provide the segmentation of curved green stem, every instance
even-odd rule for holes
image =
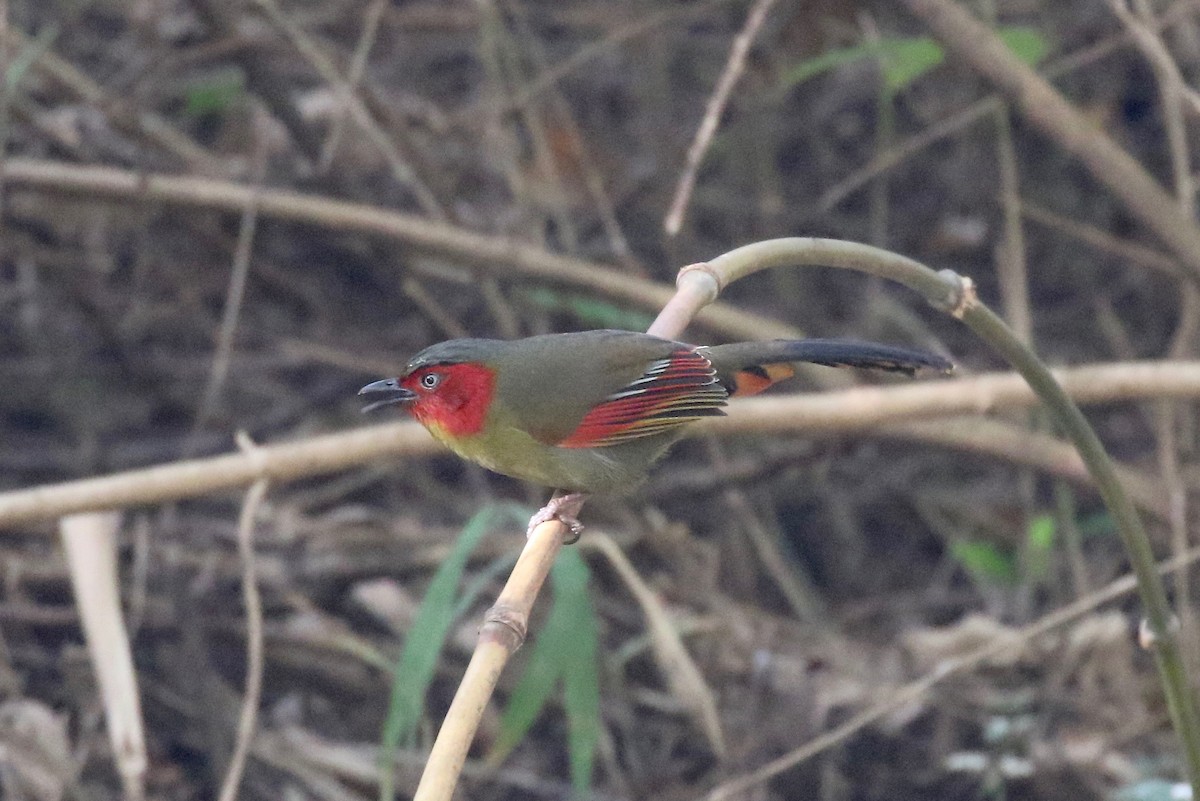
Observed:
[[[951,271],[936,272],[914,260],[870,246],[841,241],[810,238],[786,238],[755,243],[731,251],[704,265],[721,287],[758,270],[781,266],[820,265],[852,269],[897,281],[917,291],[934,306],[958,318],[1002,355],[1026,380],[1076,446],[1113,517],[1131,561],[1146,614],[1143,644],[1153,649],[1173,724],[1181,743],[1193,792],[1200,798],[1200,718],[1176,636],[1178,625],[1156,567],[1151,545],[1139,517],[1118,478],[1114,467],[1092,427],[1035,353],[1021,342],[1002,320],[976,298],[972,281]]]
[[[734,249],[708,262],[708,267],[718,274],[722,287],[760,270],[784,266],[829,266],[856,270],[896,281],[912,288],[941,310],[951,311],[962,302],[962,280],[955,274],[948,272],[939,273],[912,259],[872,246],[839,240],[794,237],[762,241]]]
[[[1092,476],[1121,536],[1130,559],[1146,614],[1143,644],[1152,650],[1160,673],[1171,718],[1182,745],[1193,792],[1200,791],[1200,719],[1177,639],[1178,621],[1172,610],[1142,521],[1117,476],[1115,468],[1094,430],[1045,365],[995,313],[976,300],[962,315],[963,322],[995,348],[1026,380],[1073,442]]]

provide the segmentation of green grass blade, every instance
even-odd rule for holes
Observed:
[[[563,649],[570,632],[566,627],[566,619],[560,612],[560,606],[557,601],[541,633],[536,636],[527,665],[509,699],[501,719],[498,734],[486,761],[493,766],[503,762],[519,744],[537,719],[553,691],[564,668]]]
[[[1049,42],[1043,34],[1035,29],[1023,26],[1012,26],[998,29],[998,35],[1011,51],[1021,60],[1032,67],[1040,63],[1049,51]]]
[[[1026,581],[1043,582],[1049,577],[1053,553],[1057,539],[1057,522],[1053,515],[1045,514],[1035,516],[1028,522],[1022,557],[1022,563]]]
[[[590,327],[611,328],[626,330],[645,330],[653,321],[653,315],[595,298],[594,296],[577,293],[565,292],[555,289],[543,287],[537,287],[522,290],[519,295],[523,300],[543,310],[554,312],[566,311],[574,315],[581,323]]]
[[[930,38],[921,37],[887,41],[881,53],[881,64],[885,90],[892,94],[897,93],[937,66],[941,64],[945,56],[944,50]]]
[[[380,799],[390,801],[394,784],[392,755],[400,743],[411,736],[418,724],[425,695],[431,682],[442,648],[455,616],[457,589],[469,557],[486,533],[502,520],[513,516],[519,521],[522,513],[510,506],[493,506],[482,509],[465,525],[449,555],[437,569],[406,639],[400,659],[395,669],[388,713],[381,738],[380,759]]]
[[[564,706],[568,724],[569,761],[572,784],[577,795],[582,796],[590,790],[596,749],[600,731],[600,701],[598,647],[598,624],[588,591],[589,570],[577,551],[571,550],[561,555],[555,567],[556,602],[564,606],[570,636],[565,649],[564,680]]]
[[[882,43],[870,44],[832,50],[802,62],[784,73],[781,77],[777,90],[783,92],[822,73],[832,70],[849,63],[878,55],[882,48]]]
[[[245,85],[246,79],[240,68],[222,70],[188,86],[184,93],[184,115],[191,117],[200,117],[211,114],[219,114],[224,112],[246,93]]]
[[[936,41],[929,37],[899,37],[883,39],[874,43],[832,50],[802,62],[784,73],[775,91],[783,92],[822,73],[862,59],[877,58],[881,60],[885,89],[895,95],[944,61],[944,51]],[[1039,63],[1049,50],[1048,40],[1037,30],[1022,26],[1011,26],[998,29],[998,35],[1019,59],[1031,65]]]
[[[469,580],[464,584],[461,595],[454,609],[452,617],[454,621],[458,621],[466,615],[474,605],[482,594],[493,581],[502,579],[514,564],[519,556],[519,552],[507,552],[499,555],[481,569]],[[531,510],[523,513],[526,521],[533,514]]]
[[[499,734],[487,761],[494,765],[501,763],[523,739],[545,706],[561,675],[564,680],[564,706],[568,727],[568,752],[572,783],[577,793],[586,793],[590,786],[596,745],[599,734],[599,708],[598,627],[588,591],[589,570],[575,549],[561,551],[551,575],[554,589],[554,604],[545,625],[535,641],[527,667],[511,696],[501,721]]]
[[[1015,557],[1010,553],[989,542],[959,540],[950,543],[950,552],[975,580],[985,584],[1015,585],[1019,577],[1019,572]]]
[[[931,38],[924,37],[886,40],[882,44],[881,58],[886,89],[894,94],[905,88],[943,62],[945,54],[940,45]],[[1013,26],[999,29],[998,35],[1020,60],[1035,66],[1049,50],[1048,40],[1039,32],[1029,27]]]

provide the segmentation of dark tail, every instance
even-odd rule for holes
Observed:
[[[711,347],[708,352],[721,381],[732,396],[752,395],[779,381],[794,375],[793,363],[804,362],[836,367],[851,367],[882,370],[912,375],[925,368],[939,373],[951,372],[954,366],[949,360],[931,352],[852,340],[806,339],[738,343]]]

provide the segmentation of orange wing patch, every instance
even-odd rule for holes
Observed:
[[[758,365],[743,368],[734,374],[734,384],[732,393],[733,397],[744,397],[758,394],[776,383],[794,376],[796,371],[791,363],[777,363],[776,364]]]
[[[592,408],[584,417],[574,432],[557,445],[568,448],[604,447],[660,433],[703,417],[722,415],[728,393],[718,381],[711,363],[704,353],[681,347],[666,358],[651,363],[642,376]]]

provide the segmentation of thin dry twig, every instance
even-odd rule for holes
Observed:
[[[265,121],[258,120],[255,135],[255,153],[253,159],[253,185],[241,217],[222,317],[218,331],[211,369],[188,437],[183,448],[184,457],[192,455],[199,435],[210,420],[222,393],[231,362],[233,346],[249,274],[255,234],[257,230],[259,203],[267,156],[262,128]]]
[[[1144,2],[1137,2],[1138,13],[1134,13],[1125,0],[1109,0],[1110,7],[1133,37],[1135,44],[1152,66],[1156,77],[1171,159],[1176,197],[1182,213],[1190,218],[1195,216],[1195,188],[1184,111],[1188,98],[1195,99],[1195,94],[1187,87],[1179,68],[1159,34],[1152,26],[1151,11]],[[1180,468],[1179,407],[1170,401],[1162,400],[1156,404],[1155,424],[1158,460],[1163,482],[1170,496],[1170,524],[1172,544],[1176,554],[1182,554],[1188,547],[1188,499]],[[1180,288],[1181,311],[1170,348],[1171,358],[1179,358],[1191,351],[1200,323],[1200,291],[1191,281],[1184,281]],[[1180,608],[1181,636],[1194,658],[1197,651],[1194,605],[1182,602]],[[1174,577],[1178,598],[1191,598],[1189,571],[1181,568]]]
[[[653,656],[672,694],[680,703],[703,733],[715,755],[723,757],[727,749],[714,694],[684,645],[677,626],[665,609],[661,601],[645,582],[617,544],[608,536],[592,532],[586,541],[586,546],[602,554],[634,597],[645,618]]]
[[[559,157],[558,133],[540,104],[529,104],[518,110],[522,120],[521,129],[528,134],[531,159],[528,165],[519,153],[525,151],[516,127],[506,126],[498,119],[490,120],[492,126],[486,135],[490,138],[495,136],[506,141],[505,173],[512,193],[524,206],[537,205],[537,214],[543,214],[554,222],[565,250],[572,253],[579,250],[580,236],[574,215],[570,214],[567,186],[563,177],[564,165]],[[513,87],[523,83],[525,70],[525,45],[517,41],[508,27],[508,17],[499,3],[492,0],[481,0],[479,7],[484,14],[481,51],[490,84],[495,87],[494,93],[508,95]],[[544,237],[541,231],[530,231],[531,239],[539,240]],[[541,195],[541,202],[534,202]]]
[[[574,113],[555,84],[551,84],[547,90],[550,112],[554,115],[560,136],[566,145],[573,163],[577,167],[585,189],[594,207],[609,240],[609,246],[614,256],[623,264],[636,265],[636,261],[616,214],[616,210],[599,171],[585,142],[584,135],[575,119]],[[544,51],[529,25],[526,14],[518,13],[516,18],[525,47],[529,51],[536,66],[543,70],[547,61]]]
[[[871,183],[868,193],[867,228],[869,232],[867,241],[878,247],[886,247],[888,240],[888,222],[890,214],[889,181],[886,173],[880,173]],[[894,93],[887,88],[883,73],[884,61],[877,58],[875,65],[880,88],[876,94],[873,146],[874,153],[886,152],[893,141],[895,132]],[[863,42],[870,48],[879,48],[882,38],[874,17],[865,10],[857,14]],[[878,290],[879,283],[875,282],[874,289]]]
[[[502,115],[516,112],[537,99],[539,95],[595,59],[631,40],[668,23],[702,15],[719,6],[730,3],[734,0],[702,0],[696,3],[677,7],[644,16],[594,42],[587,44],[563,60],[544,69],[501,106],[490,112],[491,115]],[[471,107],[460,114],[460,122],[467,123],[479,117],[479,109]]]
[[[824,191],[817,201],[817,209],[822,212],[829,212],[849,196],[871,183],[878,177],[941,140],[984,120],[1003,105],[998,97],[990,97],[976,102],[912,135],[884,151],[877,154],[867,163]]]
[[[826,190],[818,200],[817,208],[826,213],[877,177],[939,141],[983,120],[1002,107],[998,96],[992,95],[976,102],[914,134],[887,151],[878,154],[869,162]],[[1131,43],[1131,34],[1125,32],[1108,38],[1047,65],[1043,71],[1046,78],[1053,79],[1067,75],[1114,53]],[[1159,30],[1179,20],[1194,10],[1197,0],[1181,0],[1152,22],[1154,29]]]
[[[1079,599],[1017,631],[1014,636],[1000,639],[961,657],[946,660],[935,670],[895,691],[887,700],[863,710],[835,728],[813,739],[804,745],[755,770],[719,785],[703,797],[703,801],[724,801],[761,784],[826,750],[845,741],[866,727],[905,707],[920,701],[934,688],[948,679],[965,673],[999,657],[1008,656],[1015,644],[1026,644],[1038,637],[1086,615],[1102,605],[1128,594],[1136,589],[1137,583],[1134,575],[1130,574],[1112,582],[1101,590]],[[1200,561],[1200,547],[1189,552],[1181,558],[1174,558],[1159,565],[1158,570],[1163,574]]]
[[[179,130],[169,121],[153,111],[132,108],[111,95],[105,88],[79,69],[47,48],[42,50],[30,66],[34,72],[65,90],[68,94],[103,113],[117,129],[126,131],[171,154],[187,165],[189,170],[206,175],[232,177],[240,171],[236,161],[216,155]],[[40,46],[37,42],[18,30],[10,27],[4,40],[9,46],[21,49]]]
[[[778,526],[771,530],[761,520],[744,489],[733,482],[724,482],[728,485],[720,493],[730,518],[738,521],[738,527],[742,530],[762,568],[788,604],[793,614],[798,620],[819,625],[827,619],[827,610],[816,588],[795,560],[789,560],[780,541]],[[727,471],[728,459],[719,441],[707,437],[706,444],[713,471],[718,474]]]
[[[996,34],[975,18],[962,6],[949,0],[903,0],[910,11],[924,22],[943,44],[993,83],[1008,96],[1024,118],[1082,161],[1094,178],[1109,189],[1142,224],[1170,247],[1195,276],[1200,276],[1200,230],[1190,217],[1181,213],[1176,203],[1134,158],[1094,125],[1042,77],[1014,55]]]
[[[436,296],[428,290],[420,280],[411,276],[406,276],[401,283],[401,290],[425,315],[441,332],[449,338],[464,338],[470,336],[468,329],[450,313]]]
[[[352,86],[343,79],[336,67],[315,41],[282,10],[274,0],[254,0],[272,22],[282,30],[299,52],[331,87],[340,101],[387,162],[396,181],[410,190],[425,213],[435,220],[447,220],[448,215],[441,203],[412,167],[397,145],[378,124]]]
[[[700,164],[710,144],[733,89],[742,75],[750,47],[776,0],[757,0],[749,12],[742,30],[734,40],[724,69],[706,106],[703,118],[687,154],[685,166],[663,226],[668,236],[676,236],[679,232],[696,180]]]
[[[500,333],[506,338],[515,339],[520,337],[522,328],[518,314],[506,297],[498,280],[491,276],[480,279],[479,290]]]
[[[1186,110],[1194,115],[1200,112],[1200,95],[1184,81],[1174,58],[1170,53],[1155,24],[1152,9],[1142,0],[1108,0],[1108,4],[1130,35],[1134,43],[1150,63],[1157,76],[1165,113],[1175,118],[1165,120],[1173,156],[1176,191],[1183,197],[1192,197],[1182,192],[1184,185],[1192,182],[1190,173],[1182,174],[1179,169],[1188,159],[1187,147],[1183,137],[1183,114]],[[1136,13],[1130,6],[1131,1],[1137,8]]]
[[[1001,198],[1004,221],[1004,235],[997,258],[999,282],[1002,293],[1006,320],[1023,342],[1028,344],[1033,342],[1033,319],[1029,301],[1029,288],[1024,233],[1021,217],[1021,205],[1019,178],[1019,168],[1008,107],[1000,106],[994,114],[997,130],[997,157],[1001,182]]]
[[[353,91],[357,89],[364,73],[370,52],[376,40],[383,13],[388,6],[388,0],[372,0],[364,17],[362,31],[356,46],[346,78],[347,87]],[[345,113],[339,113],[334,116],[330,130],[324,143],[318,163],[318,170],[323,173],[328,170],[344,131],[347,117]]]
[[[1093,480],[1077,451],[1070,443],[1044,434],[1038,434],[1004,421],[976,418],[949,418],[936,421],[913,421],[888,424],[872,431],[872,435],[884,439],[896,439],[952,449],[1031,468],[1081,485],[1094,486]],[[1169,521],[1172,514],[1171,501],[1158,476],[1126,466],[1117,466],[1121,482],[1137,507],[1163,521]]]
[[[1189,217],[1193,216],[1195,191],[1183,109],[1184,99],[1190,92],[1177,65],[1157,31],[1153,28],[1148,9],[1143,8],[1141,14],[1135,14],[1128,4],[1129,0],[1107,0],[1110,7],[1132,37],[1135,44],[1150,63],[1156,75],[1172,164],[1172,171],[1176,196],[1182,212]]]
[[[1004,233],[994,250],[998,280],[1002,298],[1004,318],[1019,340],[1031,348],[1034,344],[1033,316],[1031,307],[1024,227],[1021,212],[1019,165],[1010,111],[1006,105],[1000,105],[993,114],[996,131],[996,156],[1000,182],[1000,196]],[[1016,484],[1025,515],[1030,518],[1036,511],[1036,477],[1032,468],[1018,471]],[[1040,409],[1034,409],[1027,416],[1030,427],[1038,431],[1045,427],[1045,416]],[[1028,603],[1030,595],[1023,587],[1020,595],[1022,603]]]
[[[218,799],[220,801],[235,801],[255,734],[262,689],[264,665],[263,615],[262,603],[258,588],[253,539],[255,522],[268,488],[268,482],[261,478],[252,485],[243,502],[238,525],[238,550],[242,568],[242,588],[246,619],[247,659],[245,686],[238,722],[235,746]],[[239,445],[247,452],[252,454],[256,447],[243,432],[239,432]]]
[[[1118,238],[1098,227],[1077,221],[1026,201],[1022,205],[1022,215],[1033,221],[1086,244],[1103,253],[1110,254],[1115,258],[1159,272],[1169,277],[1177,279],[1185,277],[1185,273],[1178,261],[1168,254],[1142,244]]]
[[[170,463],[153,467],[0,494],[0,529],[10,528],[17,523],[55,518],[84,510],[114,509],[166,502],[242,488],[263,477],[279,482],[336,471],[384,458],[436,452],[437,443],[418,424],[403,422],[365,428],[288,443],[262,447],[256,460],[240,453]]]
[[[333,230],[354,231],[402,241],[415,249],[461,259],[482,272],[522,276],[589,289],[607,297],[650,309],[661,309],[674,295],[672,287],[611,269],[586,260],[555,255],[538,246],[372,206],[286,191],[263,189],[259,196],[259,215],[321,225]],[[252,190],[236,183],[202,178],[164,175],[62,162],[14,158],[7,161],[6,178],[10,187],[38,188],[91,196],[104,196],[217,209],[240,215]],[[711,329],[744,339],[799,338],[804,335],[797,328],[718,303],[708,306],[696,320]]]
[[[302,113],[296,102],[290,77],[283,74],[266,46],[239,47],[236,52],[238,60],[245,71],[247,86],[257,95],[286,130],[308,164],[315,164],[321,150],[321,139]],[[237,42],[245,41],[242,25],[243,5],[229,3],[222,0],[190,0],[190,5],[213,39]]]

